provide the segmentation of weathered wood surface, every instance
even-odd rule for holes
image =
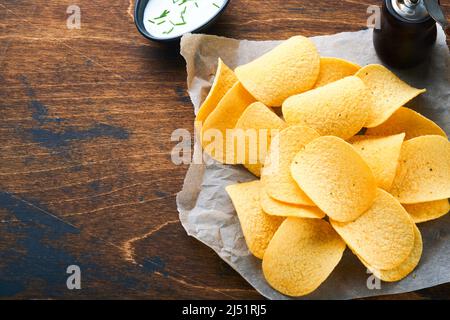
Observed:
[[[169,138],[175,128],[193,129],[193,111],[185,89],[185,67],[177,45],[152,44],[137,33],[131,15],[133,5],[130,1],[80,0],[75,3],[81,8],[81,30],[67,30],[66,25],[68,0],[0,1],[0,298],[138,298],[165,299],[182,298],[257,299],[262,297],[207,247],[187,236],[179,222],[174,195],[180,190],[187,167],[171,164],[170,152],[174,144]],[[363,1],[233,0],[224,14],[208,32],[222,36],[260,40],[267,39],[282,39],[297,34],[312,36],[366,28],[367,6],[380,1]],[[442,286],[389,298],[449,298],[450,285]],[[82,268],[82,290],[66,290],[66,266],[76,264]]]

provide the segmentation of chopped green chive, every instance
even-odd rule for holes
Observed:
[[[198,6],[197,2],[195,2],[195,5],[198,9]]]
[[[167,15],[171,12],[167,10],[164,10],[161,14],[160,16],[153,18],[156,19],[161,19],[167,17]]]
[[[169,21],[173,26],[177,26],[184,25],[187,23],[184,21],[181,22],[175,23],[170,20]]]
[[[158,21],[157,25],[161,25],[161,24],[165,23],[166,20],[164,20],[159,22]]]
[[[155,22],[149,19],[148,20],[150,23],[155,24]]]
[[[167,31],[164,31],[163,34],[167,34],[171,33],[174,29],[174,27],[173,27]]]
[[[213,3],[214,6],[218,8],[220,8],[220,6],[215,3]]]

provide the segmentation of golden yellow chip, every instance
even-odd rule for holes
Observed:
[[[312,88],[318,76],[320,67],[320,59],[319,54],[313,42],[308,38],[301,36],[295,36],[285,41],[267,53],[253,61],[245,65],[240,66],[235,69],[235,74],[239,80],[250,93],[260,101],[269,106],[280,106],[283,101],[290,96],[296,94],[306,91]]]
[[[323,281],[329,276],[341,259],[346,246],[342,240],[326,221],[318,219],[308,219],[288,217],[281,225],[273,237],[264,255],[262,267],[265,278],[272,287],[282,293],[291,296],[301,296],[306,295],[318,288]]]
[[[246,242],[250,252],[261,260],[267,247],[274,234],[284,219],[282,217],[272,216],[265,213],[263,211],[260,204],[260,182],[257,180],[250,182],[226,186],[226,190],[230,197],[237,213]]]
[[[228,159],[233,159],[233,157],[227,157],[226,153],[228,141],[226,140],[227,131],[234,128],[238,120],[246,108],[256,100],[245,90],[245,89],[238,81],[224,96],[216,107],[207,118],[202,126],[201,134],[202,138],[202,145],[205,151],[213,158],[223,163],[234,163],[232,162],[227,162]]]
[[[266,157],[271,141],[272,136],[278,133],[280,129],[285,127],[286,123],[270,109],[260,102],[255,102],[247,108],[237,122],[235,128],[236,137],[239,133],[243,134],[241,141],[245,143],[239,143],[239,138],[235,139],[234,144],[235,163],[242,163],[250,172],[259,177],[261,169]]]
[[[436,219],[442,217],[450,211],[450,205],[448,199],[439,200],[421,203],[411,204],[405,204],[403,205],[406,210],[410,215],[415,223],[420,223]]]
[[[206,98],[200,108],[196,117],[195,122],[201,122],[205,121],[205,120],[218,104],[222,98],[233,85],[238,81],[233,71],[219,58],[218,61],[218,65],[213,84]]]
[[[395,176],[402,145],[405,133],[385,137],[369,136],[354,136],[349,141],[370,167],[377,183],[377,186],[387,191],[389,191]]]
[[[397,267],[408,258],[411,252],[414,244],[414,237],[413,222],[409,215],[397,200],[384,190],[378,189],[376,198],[371,208],[354,221],[345,223],[340,222],[330,219],[332,226],[344,240],[352,251],[359,256],[372,267],[378,269],[392,269]]]
[[[398,266],[392,269],[386,270],[378,270],[369,265],[369,264],[359,257],[361,261],[375,276],[384,281],[389,282],[393,282],[398,281],[404,278],[414,270],[418,264],[422,255],[423,247],[422,237],[420,231],[415,224],[413,225],[414,231],[414,243],[413,248],[410,254],[405,261]]]
[[[404,142],[401,151],[398,169],[390,191],[401,203],[406,204],[418,203],[446,199],[450,197],[450,143],[445,137],[434,135],[427,135],[414,138]]]
[[[362,128],[366,121],[371,107],[372,99],[364,84],[358,77],[350,76],[323,86],[298,95],[292,96],[285,100],[282,106],[283,115],[287,123],[291,125],[295,124],[308,126],[316,130],[322,135],[332,135],[347,139],[354,135]]]
[[[291,173],[293,178],[314,203],[332,219],[343,222],[355,220],[372,205],[376,195],[376,182],[371,170],[363,159],[350,144],[339,138],[331,136],[324,136],[316,139],[308,144],[295,156],[291,165]]]
[[[437,124],[411,109],[403,107],[401,107],[388,119],[380,125],[372,128],[368,128],[365,134],[368,135],[377,135],[382,136],[396,134],[404,132],[406,134],[405,139],[406,141],[415,137],[426,135],[440,135],[447,138],[446,134]]]
[[[326,214],[317,207],[309,206],[294,205],[282,202],[274,199],[269,196],[262,186],[261,191],[260,199],[262,208],[265,213],[276,216],[290,217],[311,218],[315,218],[322,219]]]
[[[343,59],[331,57],[321,57],[320,62],[320,70],[318,78],[314,86],[316,88],[327,84],[355,74],[361,67],[358,65]]]
[[[319,134],[313,129],[302,126],[292,126],[280,131],[279,135],[273,139],[264,167],[262,171],[261,179],[263,187],[270,196],[275,199],[286,203],[302,205],[314,206],[314,204],[304,192],[300,188],[292,177],[290,170],[290,166],[293,158],[306,144],[319,137]]]
[[[398,109],[404,105],[413,98],[426,91],[425,89],[417,89],[410,86],[397,77],[397,76],[382,65],[372,64],[364,67],[357,72],[356,76],[360,77],[372,93],[373,102],[371,111],[364,127],[374,127],[379,125],[385,121]]]

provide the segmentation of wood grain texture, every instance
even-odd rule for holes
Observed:
[[[71,1],[22,1],[0,0],[0,298],[46,298],[257,299],[262,297],[211,250],[187,235],[179,223],[174,196],[180,191],[187,166],[174,166],[169,156],[175,143],[170,140],[171,131],[178,128],[192,129],[194,116],[185,85],[185,66],[177,44],[167,45],[149,42],[137,33],[131,15],[133,5],[132,1],[80,0],[75,3],[81,8],[81,30],[66,29],[66,10]],[[365,29],[368,6],[380,1],[364,1],[232,0],[226,12],[207,32],[223,36],[256,40],[283,39],[298,34],[312,36]],[[387,298],[395,299],[450,298],[450,284]],[[82,290],[67,290],[65,269],[69,264],[78,264],[82,270]],[[447,12],[450,8],[447,1],[443,1]]]

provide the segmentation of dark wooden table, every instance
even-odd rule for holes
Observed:
[[[179,221],[174,196],[180,190],[187,167],[173,165],[169,154],[175,143],[169,139],[175,128],[186,128],[192,131],[194,115],[186,90],[184,61],[180,55],[178,44],[166,45],[149,42],[138,34],[133,23],[132,12],[134,4],[129,1],[79,0],[75,3],[81,8],[81,29],[68,30],[66,26],[68,0],[0,1],[0,298],[42,298],[257,299],[262,297],[211,250],[186,234]],[[366,27],[367,7],[380,1],[364,1],[232,0],[226,12],[208,32],[223,36],[258,40],[286,38],[298,34],[309,36],[359,30]],[[388,298],[450,298],[450,284]],[[66,286],[66,268],[70,265],[79,265],[82,273],[82,290],[68,290]]]

